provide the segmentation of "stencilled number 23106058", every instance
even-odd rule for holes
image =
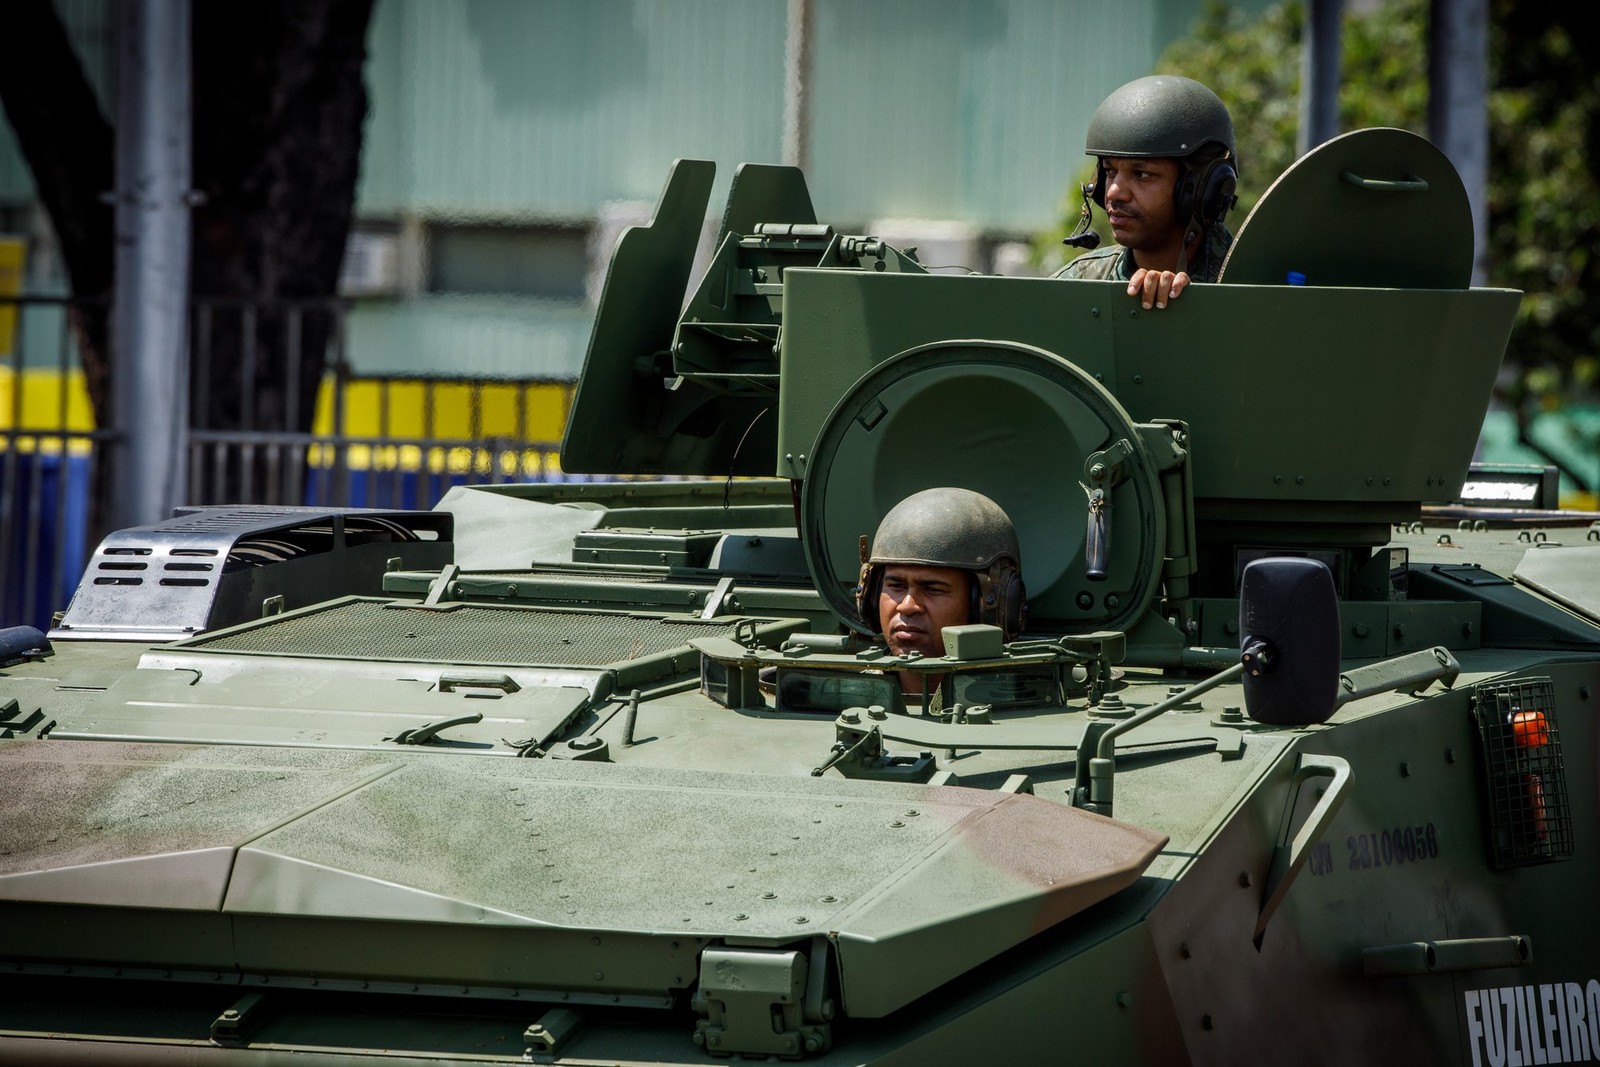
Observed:
[[[1352,835],[1347,838],[1348,860],[1349,869],[1354,871],[1435,859],[1439,856],[1438,831],[1432,822],[1423,825]]]
[[[1436,859],[1440,852],[1437,828],[1433,823],[1423,825],[1349,835],[1346,840],[1348,870],[1359,872],[1375,868]],[[1329,843],[1321,842],[1313,850],[1308,860],[1308,867],[1313,876],[1329,875],[1335,868],[1333,849]]]

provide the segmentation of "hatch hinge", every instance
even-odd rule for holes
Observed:
[[[36,706],[28,715],[22,715],[20,703],[14,698],[0,704],[0,739],[8,739],[33,732],[45,718],[42,708]]]
[[[707,948],[701,953],[698,990],[692,1003],[702,1017],[696,1024],[693,1041],[714,1055],[773,1055],[789,1060],[827,1051],[831,1043],[832,1000],[825,995],[827,983],[826,939],[814,939],[810,960],[806,951],[733,948]]]

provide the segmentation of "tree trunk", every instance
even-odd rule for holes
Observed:
[[[193,180],[200,199],[193,216],[190,293],[199,321],[192,337],[191,425],[202,429],[306,432],[311,427],[328,344],[338,321],[333,304],[353,211],[368,97],[362,75],[373,0],[279,0],[264,4],[194,2],[192,9]],[[12,0],[0,42],[0,96],[57,235],[75,297],[109,299],[113,276],[113,214],[107,195],[114,186],[114,136],[50,0]],[[76,316],[85,375],[97,425],[111,429],[107,316],[104,304],[80,310]],[[211,500],[252,498],[260,489],[256,472],[234,468],[227,485],[212,489]]]
[[[197,305],[218,302],[206,351],[195,350],[194,416],[197,427],[308,431],[334,320],[327,310],[333,297],[352,218],[368,95],[361,75],[372,0],[301,0],[267,4],[200,3],[194,6],[194,176],[202,200],[195,211],[191,290]],[[299,367],[288,366],[298,328]],[[253,322],[237,308],[260,305]]]

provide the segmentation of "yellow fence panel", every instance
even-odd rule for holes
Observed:
[[[96,428],[83,374],[74,370],[64,378],[56,370],[28,369],[19,373],[12,367],[0,367],[0,431],[56,431],[89,432]]]

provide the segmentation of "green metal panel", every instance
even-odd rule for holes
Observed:
[[[1017,340],[1062,356],[1105,382],[1135,420],[1168,418],[1188,421],[1195,451],[1194,478],[1196,498],[1400,502],[1443,498],[1461,483],[1520,294],[1506,290],[1414,292],[1274,286],[1195,286],[1169,311],[1144,313],[1126,297],[1122,283],[902,275],[794,270],[787,274],[783,367],[809,384],[781,392],[778,473],[797,478],[831,407],[852,383],[881,361],[919,345],[968,338]],[[1239,333],[1286,340],[1265,359],[1261,347],[1239,343]],[[989,411],[984,396],[972,396],[974,417]],[[1361,323],[1360,344],[1346,331],[1350,323]],[[1338,463],[1327,452],[1331,441],[1339,441]]]
[[[1468,195],[1447,156],[1424,138],[1398,129],[1366,129],[1343,134],[1301,158],[1277,179],[1241,227],[1223,267],[1222,279],[1234,284],[1283,284],[1291,271],[1298,273],[1300,284],[1408,288],[1465,289],[1470,285],[1473,259],[1473,233]]]
[[[766,236],[748,242],[750,352],[661,353],[659,322],[610,347],[584,417],[594,435],[670,437],[675,427],[622,409],[626,391],[781,392],[787,479],[494,487],[462,506],[483,572],[387,572],[379,589],[174,644],[112,646],[59,631],[51,653],[29,632],[10,633],[0,668],[0,781],[21,799],[0,823],[0,1058],[142,1058],[232,1042],[217,1054],[328,1063],[381,1056],[446,1063],[545,1057],[554,1062],[692,1063],[713,1054],[794,1055],[816,1064],[1050,1062],[1068,1055],[1113,1063],[1498,1062],[1510,1042],[1553,1063],[1593,1052],[1596,928],[1581,888],[1595,883],[1598,605],[1584,515],[1493,513],[1458,529],[1455,509],[1428,509],[1465,461],[1517,299],[1509,291],[1229,284],[1197,286],[1172,308],[1146,314],[1114,283],[926,276],[871,242],[820,231],[783,237],[817,255],[774,280]],[[1019,510],[1025,567],[1038,569],[1066,565],[1086,513],[1078,478],[1114,491],[1106,591],[1135,544],[1161,589],[1130,593],[1105,634],[1032,617],[1026,640],[949,659],[895,654],[844,632],[794,558],[817,543],[818,492],[842,483],[859,501],[921,468],[1070,498],[1077,509]],[[1347,697],[1330,715],[1277,726],[1247,702],[1246,668],[1302,676],[1305,644],[1266,617],[1309,607],[1234,600],[1230,582],[1244,558],[1327,557],[1346,598],[1328,631],[1350,634],[1321,679]],[[607,311],[676,303],[683,285],[644,270]],[[939,704],[908,702],[892,674],[956,675]],[[584,552],[630,558],[675,553],[665,566],[580,561]],[[834,463],[813,442],[851,438]],[[868,706],[819,699],[829,686]],[[861,444],[889,426],[892,448]],[[714,324],[744,345],[741,321]]]

